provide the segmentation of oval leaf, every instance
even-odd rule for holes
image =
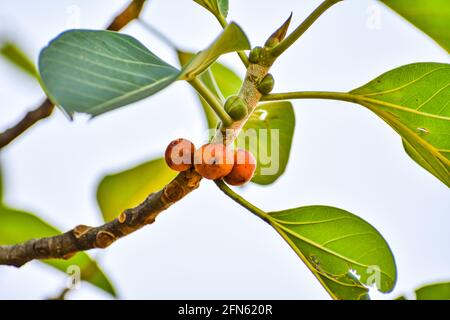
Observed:
[[[116,218],[126,209],[134,207],[143,201],[148,195],[161,189],[176,176],[177,172],[170,169],[166,164],[164,158],[158,158],[139,165],[128,170],[104,177],[100,183],[97,190],[97,200],[105,221],[110,221]]]
[[[450,282],[441,282],[443,283],[428,284],[430,285],[423,286],[415,291],[417,300],[450,300]]]
[[[275,102],[260,104],[251,115],[237,139],[237,146],[249,150],[256,156],[257,162],[257,169],[253,178],[252,182],[263,185],[267,185],[276,181],[285,171],[290,155],[295,126],[295,114],[291,102],[284,101]]]
[[[58,230],[31,213],[0,207],[0,244],[5,245],[11,245],[23,242],[35,238],[49,237],[62,233]],[[99,267],[96,262],[89,257],[86,253],[82,252],[67,260],[45,260],[44,262],[63,272],[67,272],[68,267],[76,265],[81,269],[81,279],[90,283],[114,296],[116,295],[115,291],[110,281]]]
[[[322,206],[309,206],[270,213],[269,221],[290,245],[316,276],[333,298],[340,299],[367,299],[367,286],[376,285],[377,289],[383,292],[389,292],[393,289],[396,282],[396,268],[394,258],[387,243],[375,228],[360,218],[344,210],[332,207]]]
[[[181,72],[180,79],[188,80],[194,78],[207,69],[210,65],[216,61],[218,57],[226,53],[237,51],[250,50],[250,44],[245,34],[237,24],[233,22],[228,25],[214,42],[205,50],[201,51],[192,58],[191,61],[184,66]]]
[[[384,3],[433,39],[448,52],[450,52],[450,8],[448,0],[380,0]]]
[[[350,92],[357,102],[367,107],[379,116],[401,135],[407,153],[420,165],[450,187],[450,65],[439,63],[417,63],[400,67],[384,74],[365,85]]]
[[[205,8],[217,17],[221,16],[225,18],[227,16],[228,12],[228,8],[229,4],[228,5],[228,0],[194,0],[195,2],[199,4]]]
[[[179,71],[156,56],[137,40],[130,36],[109,31],[71,30],[61,34],[42,50],[39,59],[39,68],[44,88],[52,101],[70,115],[77,112],[90,114],[94,116],[126,105],[152,95],[166,87],[177,79]]]

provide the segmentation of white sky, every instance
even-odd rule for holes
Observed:
[[[395,291],[388,295],[375,294],[373,298],[392,298],[427,282],[450,279],[450,200],[448,188],[411,160],[403,151],[399,137],[383,122],[365,108],[343,102],[302,100],[294,102],[297,124],[290,162],[285,175],[271,187],[249,186],[239,192],[262,209],[275,210],[313,204],[337,206],[357,214],[378,228],[391,246],[398,265],[398,282]],[[201,188],[160,216],[155,224],[119,241],[106,251],[96,252],[122,298],[204,298],[329,299],[327,294],[286,243],[268,226],[221,194],[210,181],[204,181]],[[185,83],[177,83],[156,96],[90,121],[81,115],[72,124],[57,110],[49,120],[43,121],[2,152],[6,183],[6,200],[12,206],[34,212],[64,230],[80,223],[96,225],[102,221],[94,198],[96,186],[103,174],[123,169],[160,154],[172,137],[184,136],[199,144],[204,122],[195,96]],[[276,82],[275,91],[302,90],[349,90],[365,83],[381,73],[404,64],[423,61],[450,62],[449,56],[431,40],[374,0],[347,0],[326,13],[272,69]],[[127,1],[33,1],[17,0],[2,3],[0,15],[0,34],[17,38],[35,60],[41,47],[66,28],[74,5],[80,8],[81,28],[102,28]],[[198,50],[203,48],[220,32],[220,28],[206,11],[188,0],[153,0],[146,8],[143,18],[164,32],[184,49]],[[253,45],[259,45],[293,11],[293,25],[298,24],[320,1],[292,1],[230,0],[230,19],[238,22],[247,33]],[[0,268],[0,298],[45,298],[56,294],[65,284],[65,275],[36,262],[19,269]],[[43,96],[38,85],[6,63],[0,60],[0,128],[5,128],[39,103]],[[123,31],[135,36],[166,61],[176,64],[176,57],[169,49],[134,23]],[[70,298],[110,298],[86,283],[81,289],[70,294]],[[232,54],[222,59],[239,73],[243,73],[239,60]],[[369,27],[373,12],[380,28]]]

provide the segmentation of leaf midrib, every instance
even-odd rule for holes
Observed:
[[[359,262],[357,262],[325,247],[323,247],[319,244],[314,241],[304,237],[299,234],[294,232],[288,228],[287,228],[281,224],[275,221],[273,222],[276,224],[282,229],[286,232],[290,234],[298,239],[315,247],[318,249],[345,261],[352,264],[359,266],[360,267],[367,268],[370,266]],[[379,271],[383,274],[388,278],[394,283],[394,279],[388,274],[385,271],[381,270]]]

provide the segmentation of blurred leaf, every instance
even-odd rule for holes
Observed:
[[[4,57],[8,61],[15,66],[24,72],[36,79],[40,78],[39,77],[38,72],[34,64],[28,56],[15,44],[11,42],[4,42],[0,48],[0,55]]]
[[[450,300],[450,282],[442,282],[440,283],[434,283],[425,285],[415,290],[416,300]],[[406,296],[401,296],[394,299],[396,300],[407,300]]]
[[[4,197],[3,193],[4,191],[3,182],[4,184],[3,180],[2,167],[0,163],[0,207],[2,206],[3,202],[3,195]]]
[[[448,0],[380,0],[384,3],[414,25],[436,41],[440,45],[448,52],[450,52],[450,6]]]
[[[218,16],[227,17],[229,3],[228,5],[228,0],[194,0],[194,1],[202,6],[212,13],[213,15]]]
[[[442,282],[444,283],[439,283],[431,284],[424,286],[420,288],[415,291],[417,300],[450,300],[450,282]]]
[[[411,158],[450,187],[450,65],[439,63],[416,63],[397,68],[382,75],[363,86],[350,92],[357,102],[365,106],[378,115],[394,129],[402,138],[405,149]]]
[[[126,105],[152,95],[166,87],[176,80],[179,74],[178,70],[157,57],[138,41],[130,36],[109,31],[71,30],[61,34],[42,50],[39,60],[39,68],[44,86],[48,95],[54,103],[60,106],[70,115],[76,112],[87,113],[94,116]]]
[[[100,183],[97,190],[97,200],[101,210],[103,217],[105,221],[110,221],[116,218],[126,209],[134,207],[143,201],[148,195],[161,189],[178,174],[166,165],[164,158],[158,158],[139,165],[133,168],[111,175],[104,177]]]
[[[0,244],[5,245],[10,245],[20,243],[34,238],[49,237],[62,233],[60,231],[45,222],[33,214],[3,207],[0,207]],[[96,262],[89,257],[86,253],[82,252],[67,260],[48,260],[43,261],[63,272],[66,272],[69,266],[77,265],[81,270],[81,278],[99,288],[115,296],[115,291],[110,281],[99,267]]]
[[[284,172],[288,163],[291,149],[295,126],[295,114],[291,103],[287,101],[280,101],[260,104],[251,115],[237,139],[237,146],[251,151],[257,157],[257,169],[253,178],[252,182],[263,185],[267,185],[276,181]]]
[[[227,26],[216,40],[206,49],[195,55],[188,63],[184,65],[180,75],[180,79],[188,80],[193,78],[205,71],[210,65],[216,61],[218,57],[226,53],[237,51],[248,50],[250,49],[250,44],[245,34],[237,24],[233,22],[228,25]]]
[[[230,69],[224,65],[219,63],[215,63],[210,68],[218,87],[225,99],[229,96],[234,94],[238,94],[242,84],[242,79],[235,73]]]
[[[367,222],[348,212],[338,208],[322,206],[310,206],[269,213],[270,224],[276,229],[319,280],[334,299],[368,299],[367,286],[375,284],[378,290],[385,292],[391,292],[396,282],[396,268],[394,258],[388,245],[379,232]]]

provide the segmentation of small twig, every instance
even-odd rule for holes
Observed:
[[[213,110],[225,126],[230,126],[233,122],[232,118],[228,114],[223,107],[222,104],[214,94],[199,80],[196,78],[189,81],[192,86],[200,95]]]
[[[229,197],[234,201],[242,206],[262,219],[266,221],[269,221],[269,217],[267,213],[261,209],[255,206],[249,202],[244,198],[238,194],[233,191],[223,180],[216,180],[215,183],[221,191]]]
[[[54,104],[47,98],[39,107],[34,110],[27,113],[17,124],[1,133],[0,134],[0,149],[6,146],[35,124],[51,115],[54,109]],[[134,0],[118,15],[117,15],[106,29],[112,31],[118,31],[134,20],[138,18],[142,10],[144,4],[146,0]]]
[[[66,287],[63,289],[62,289],[60,293],[53,297],[48,298],[47,300],[65,300],[66,296],[71,290],[70,288]]]
[[[23,133],[29,128],[39,121],[50,116],[54,108],[53,103],[47,98],[38,108],[34,110],[29,112],[16,124],[12,127],[0,134],[0,149],[6,146]]]
[[[116,16],[106,29],[112,31],[119,31],[127,25],[132,21],[138,18],[142,10],[146,0],[133,0],[120,14]]]

